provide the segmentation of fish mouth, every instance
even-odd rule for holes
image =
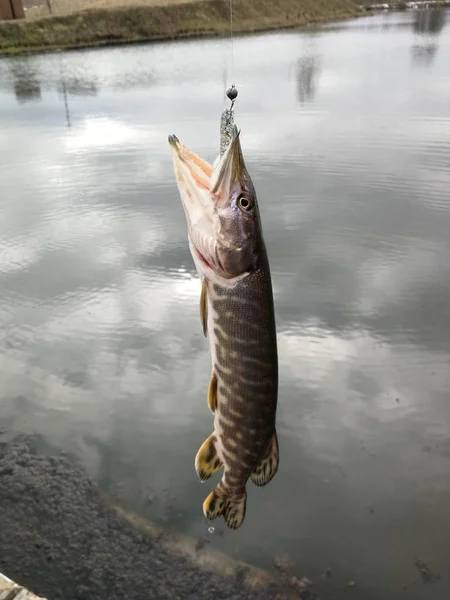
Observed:
[[[190,247],[197,269],[209,275],[220,272],[220,268],[216,264],[214,249],[216,244],[215,225],[215,206],[214,199],[211,193],[211,179],[214,170],[213,166],[193,152],[184,147],[175,135],[170,135],[168,139],[172,152],[175,173],[182,203],[187,222]]]
[[[172,148],[175,162],[182,162],[185,166],[192,180],[200,188],[209,190],[214,197],[210,200],[215,200],[217,205],[220,199],[227,199],[230,195],[235,183],[247,178],[247,172],[240,142],[240,131],[234,126],[230,143],[223,155],[214,167],[194,153],[190,151],[180,143],[179,139],[173,134],[169,135],[168,141]]]
[[[228,209],[231,199],[248,179],[240,142],[240,132],[234,126],[229,144],[223,155],[212,165],[181,144],[176,135],[170,135],[168,139],[172,152],[174,168],[181,199],[187,222],[191,252],[198,270],[210,277],[214,275],[227,279],[235,278],[223,261],[224,254],[240,249],[234,242],[233,238],[224,233],[221,221],[223,211]]]
[[[168,136],[168,140],[173,152],[174,160],[176,169],[177,179],[178,181],[178,171],[179,163],[183,163],[185,166],[187,171],[196,184],[205,189],[209,189],[209,179],[211,176],[214,168],[207,162],[181,144],[178,138],[173,134]]]

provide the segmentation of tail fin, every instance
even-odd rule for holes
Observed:
[[[203,511],[205,516],[209,521],[223,515],[225,521],[228,527],[232,529],[238,529],[242,524],[245,518],[247,494],[245,490],[241,493],[237,495],[231,496],[222,491],[218,485],[207,497],[203,504]]]

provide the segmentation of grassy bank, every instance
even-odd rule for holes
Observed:
[[[62,16],[4,23],[0,27],[0,54],[92,46],[132,42],[181,38],[190,36],[223,35],[229,31],[229,0],[198,0],[191,3],[174,3],[164,6],[156,5],[130,6],[112,9],[90,10]],[[351,0],[256,0],[234,0],[233,16],[235,32],[251,32],[298,26],[347,18],[360,14],[360,8]]]

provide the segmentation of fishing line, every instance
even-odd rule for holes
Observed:
[[[220,127],[220,156],[223,156],[233,137],[234,133],[234,115],[233,111],[238,92],[233,82],[231,86],[226,92],[226,95],[231,102],[230,108],[225,108],[222,112]],[[230,42],[231,64],[231,79],[234,80],[234,51],[233,28],[233,0],[229,0],[230,16]]]
[[[233,25],[233,0],[229,0],[230,18],[230,42],[231,64],[231,76],[232,82],[234,79],[234,48]],[[233,109],[234,103],[237,97],[238,93],[234,83],[232,83],[231,87],[227,90],[226,95],[231,101],[231,110]]]
[[[230,35],[231,57],[231,76],[232,82],[234,79],[234,50],[233,29],[233,0],[230,0]]]

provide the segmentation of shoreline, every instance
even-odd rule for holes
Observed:
[[[0,26],[0,56],[49,52],[130,44],[204,38],[225,37],[229,35],[229,21],[228,4],[222,0],[197,0],[187,3],[177,3],[166,6],[137,6],[122,8],[88,10],[62,16],[49,16],[32,20],[3,22]],[[235,0],[233,15],[234,35],[239,35],[312,26],[324,23],[335,22],[368,15],[366,11],[351,0],[302,0],[281,0],[275,5],[269,0]]]
[[[0,444],[0,474],[2,478],[0,489],[0,542],[2,549],[1,571],[11,580],[6,583],[10,589],[13,580],[22,582],[19,587],[34,591],[28,600],[61,599],[68,600],[122,600],[130,597],[129,592],[136,598],[182,598],[186,600],[209,600],[213,598],[251,600],[318,600],[311,583],[306,584],[290,570],[271,572],[237,560],[214,548],[206,538],[194,538],[163,526],[138,515],[118,504],[114,497],[99,488],[89,477],[75,457],[50,447],[38,437],[19,436],[7,443]]]

